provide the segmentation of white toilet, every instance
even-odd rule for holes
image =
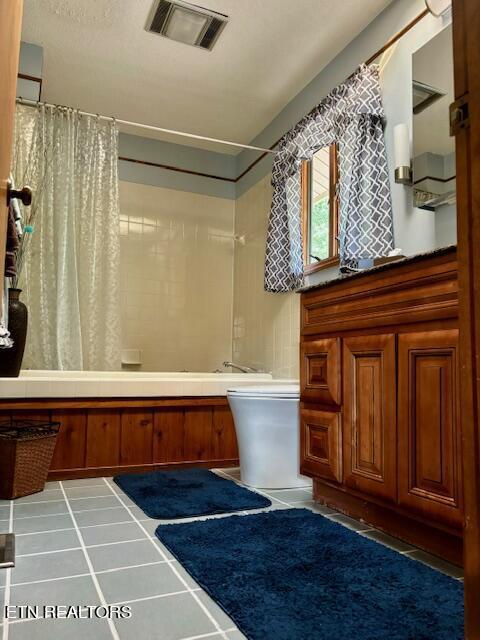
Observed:
[[[258,386],[233,388],[227,391],[228,400],[233,414],[239,450],[241,480],[251,487],[268,489],[291,488],[311,485],[311,480],[299,474],[299,385],[287,385],[269,386]]]

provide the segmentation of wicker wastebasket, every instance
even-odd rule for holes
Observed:
[[[0,421],[0,499],[12,499],[32,494],[43,490],[47,477],[55,446],[60,423],[34,420],[12,420]]]

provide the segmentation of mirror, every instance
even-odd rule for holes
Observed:
[[[414,206],[436,213],[437,238],[437,246],[456,243],[455,227],[456,223],[455,150],[455,139],[449,135],[449,106],[454,100],[453,52],[452,35],[452,27],[448,26],[412,55],[413,135],[413,170]]]

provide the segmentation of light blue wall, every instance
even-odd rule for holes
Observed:
[[[385,136],[391,186],[394,221],[395,244],[406,256],[434,249],[439,243],[450,244],[456,241],[454,226],[450,220],[437,221],[442,228],[441,233],[436,233],[436,215],[413,207],[413,189],[394,183],[393,129],[396,124],[406,122],[412,132],[412,54],[446,26],[450,19],[438,19],[428,14],[389,50],[389,56],[381,75],[382,92],[386,118]],[[347,78],[360,63],[364,62],[425,9],[424,0],[395,0],[360,34],[306,86],[250,144],[268,148],[315,106],[336,86]],[[271,171],[273,158],[269,155],[237,183],[237,197],[249,189]],[[307,279],[309,283],[331,279],[339,274],[336,269],[329,269],[318,273]],[[238,156],[238,169],[239,173],[257,157],[247,150]]]
[[[19,72],[23,74],[38,78],[42,78],[43,74],[43,50],[40,46],[25,42],[21,42],[19,64]],[[17,81],[17,96],[32,100],[40,100],[40,86],[38,82],[19,78]]]
[[[166,142],[120,132],[119,139],[119,156],[177,167],[187,170],[205,173],[232,179],[236,178],[236,160],[234,156]],[[120,180],[145,184],[230,199],[236,199],[235,183],[150,166],[119,160],[119,176]]]
[[[196,148],[191,146],[169,143],[140,136],[119,133],[119,155],[124,157],[178,167],[183,169],[235,179],[237,175],[236,156]],[[234,200],[236,196],[235,183],[211,178],[173,171],[151,166],[125,161],[119,161],[119,180],[139,183]],[[30,43],[21,42],[19,71],[24,74],[43,78],[43,48]],[[17,95],[32,100],[39,100],[38,83],[19,78],[17,86]]]
[[[395,46],[383,78],[384,102],[387,115],[386,142],[391,168],[392,195],[395,219],[395,242],[408,254],[429,248],[435,244],[434,218],[414,210],[409,188],[393,183],[393,126],[399,122],[411,122],[411,54],[420,47],[437,31],[443,27],[440,20],[427,16]],[[395,0],[334,59],[322,69],[314,79],[286,105],[267,127],[249,143],[267,148],[292,127],[330,91],[406,25],[425,9],[424,0]],[[135,159],[176,166],[188,170],[214,174],[228,178],[236,178],[259,156],[258,152],[245,151],[236,156],[120,133],[120,155]],[[119,161],[120,180],[135,182],[232,199],[236,199],[271,171],[274,155],[268,155],[237,183],[177,172],[130,162]],[[42,74],[42,48],[22,42],[21,67],[24,73]]]
[[[425,9],[424,0],[395,0],[330,62],[319,73],[310,83],[289,102],[269,125],[248,144],[268,147],[276,141],[314,107],[336,86],[343,81],[361,64],[382,47],[385,43]],[[263,160],[237,184],[237,197],[247,190],[271,170],[274,157],[270,156]],[[259,154],[245,150],[238,157],[238,171],[239,175]]]

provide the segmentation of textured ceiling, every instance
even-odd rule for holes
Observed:
[[[202,5],[230,16],[230,20],[211,53],[149,33],[144,29],[153,0],[25,0],[22,40],[44,46],[44,72],[43,99],[119,118],[240,142],[247,143],[269,123],[289,101],[392,0],[225,0],[202,0]]]

